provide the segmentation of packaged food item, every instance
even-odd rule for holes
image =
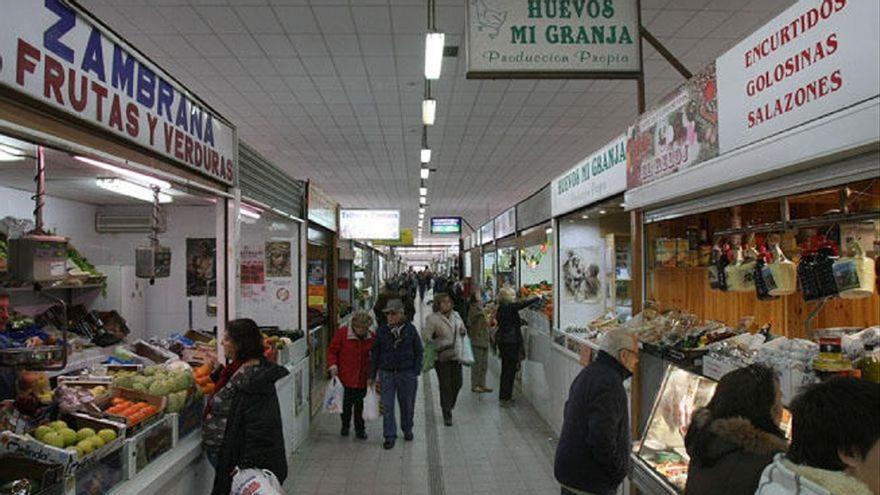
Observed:
[[[841,298],[852,299],[869,297],[873,294],[876,277],[874,260],[867,257],[858,242],[850,241],[849,248],[853,255],[849,257],[842,257],[833,263],[833,272],[836,286]]]
[[[767,281],[763,276],[764,269],[769,261],[772,260],[772,255],[768,252],[764,246],[761,246],[760,251],[757,253],[753,276],[755,286],[756,294],[759,300],[772,300],[778,297],[770,294],[770,287],[767,283]]]
[[[784,296],[794,294],[797,290],[797,268],[794,263],[787,259],[778,242],[772,247],[773,255],[773,261],[767,264],[762,268],[761,273],[762,278],[768,289],[768,293],[772,296]]]
[[[880,349],[875,348],[872,344],[865,345],[865,355],[856,362],[856,367],[861,370],[862,378],[876,383],[880,383]]]

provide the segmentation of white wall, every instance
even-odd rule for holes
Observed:
[[[186,238],[215,237],[215,227],[216,215],[214,206],[163,206],[167,219],[168,231],[160,236],[160,242],[172,249],[172,269],[170,278],[156,280],[155,285],[146,287],[147,315],[146,335],[161,337],[188,330],[188,302],[193,300],[193,322],[196,329],[212,330],[216,323],[216,317],[208,316],[205,309],[205,297],[186,297]],[[47,229],[69,237],[74,246],[94,265],[134,265],[136,246],[147,244],[147,234],[98,234],[95,230],[95,214],[99,211],[149,211],[149,207],[98,207],[83,203],[47,196],[44,211],[44,221]],[[11,216],[18,218],[33,219],[33,202],[30,198],[31,193],[0,186],[0,218]]]

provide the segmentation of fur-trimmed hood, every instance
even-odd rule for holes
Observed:
[[[857,479],[841,471],[831,471],[795,464],[787,460],[782,455],[778,455],[774,460],[763,472],[756,495],[787,495],[791,494],[804,495],[874,495],[868,486]]]
[[[773,454],[787,451],[787,441],[783,438],[757,428],[747,419],[740,417],[728,418],[713,420],[710,411],[705,408],[701,408],[694,415],[685,440],[687,450],[693,462],[699,465],[710,466],[726,455],[739,451],[758,456],[767,456],[768,460]]]

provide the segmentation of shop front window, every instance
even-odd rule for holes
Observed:
[[[520,249],[520,271],[521,285],[519,291],[521,297],[541,296],[543,305],[540,312],[546,317],[546,323],[541,327],[546,326],[545,332],[549,332],[552,325],[554,308],[553,299],[553,257],[552,230],[549,235],[544,226],[537,228],[534,235],[524,234],[522,238],[524,246]]]

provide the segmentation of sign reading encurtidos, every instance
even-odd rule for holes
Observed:
[[[551,210],[554,217],[567,213],[577,208],[591,204],[599,200],[618,194],[626,189],[626,177],[627,135],[621,135],[595,153],[587,157],[567,172],[553,180],[551,184]]]
[[[0,83],[87,122],[226,184],[233,184],[235,177],[235,142],[233,129],[205,108],[185,89],[154,64],[138,53],[125,42],[61,0],[4,0],[0,22]]]
[[[572,77],[575,73],[588,74],[636,73],[640,71],[640,45],[638,0],[468,0],[468,29],[467,34],[468,78],[523,77],[538,74],[557,73],[561,76]]]
[[[721,153],[726,152],[757,141],[880,94],[880,46],[877,33],[880,28],[880,3],[875,0],[801,0],[717,59],[719,95],[719,123]]]

